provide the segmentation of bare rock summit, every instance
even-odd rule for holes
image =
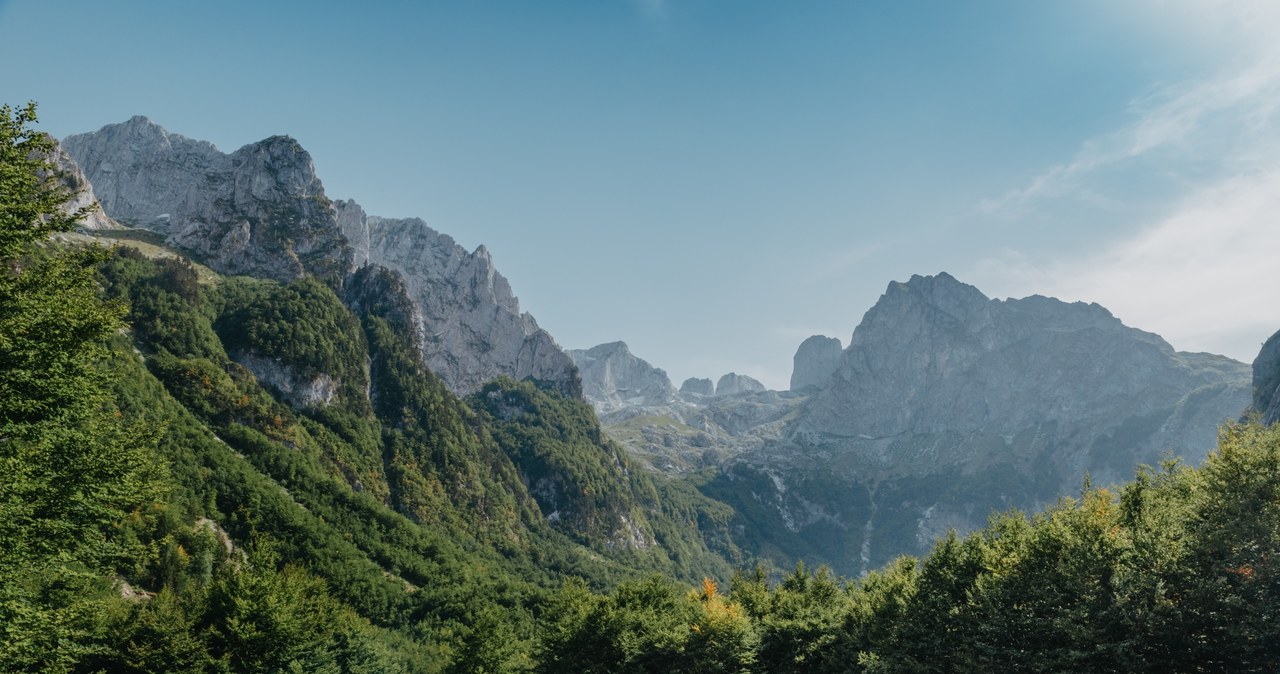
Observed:
[[[172,133],[141,116],[88,133],[70,136],[61,144],[86,175],[107,215],[123,223],[163,233],[169,243],[220,272],[286,281],[313,275],[339,290],[357,269],[372,264],[403,276],[419,347],[428,366],[458,394],[470,394],[495,377],[532,378],[573,395],[581,395],[577,372],[570,359],[529,314],[520,311],[518,300],[483,246],[470,253],[419,219],[389,219],[368,215],[353,201],[332,201],[326,196],[310,155],[292,137],[275,135],[226,155],[211,144]]]
[[[815,335],[802,342],[793,358],[793,371],[790,381],[790,390],[819,389],[825,386],[830,379],[832,374],[839,366],[843,350],[839,339]]]

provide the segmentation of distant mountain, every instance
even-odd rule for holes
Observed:
[[[681,384],[680,393],[685,396],[701,396],[708,397],[714,395],[715,389],[715,385],[712,380],[705,378],[700,378],[692,377],[687,379]]]
[[[164,235],[167,243],[181,249],[217,271],[287,281],[311,275],[338,289],[359,266],[378,265],[404,275],[413,307],[419,346],[430,367],[454,391],[463,395],[498,377],[530,378],[552,384],[576,396],[579,382],[571,361],[529,314],[520,312],[518,301],[482,246],[471,254],[418,219],[396,220],[367,216],[355,202],[329,200],[308,154],[293,138],[278,135],[225,154],[209,143],[174,134],[141,116],[88,133],[70,136],[61,145],[83,171],[108,217]]]
[[[1177,352],[1157,335],[1125,326],[1101,306],[1037,297],[996,301],[945,273],[892,284],[863,318],[828,383],[810,398],[778,441],[738,457],[707,490],[735,507],[751,521],[743,527],[761,537],[753,546],[831,562],[846,573],[867,570],[901,552],[918,552],[950,527],[969,531],[983,524],[992,509],[1033,508],[1077,491],[1088,473],[1096,485],[1127,480],[1136,466],[1173,454],[1198,463],[1214,445],[1218,424],[1237,416],[1249,403],[1249,371],[1246,365],[1218,355]]]
[[[677,401],[679,394],[664,371],[633,355],[625,343],[619,341],[600,345],[584,350],[572,350],[566,351],[580,371],[584,394],[602,416],[629,406],[657,407],[671,404]]]
[[[721,377],[719,387],[709,379],[688,378],[677,392],[665,371],[632,354],[625,342],[612,342],[569,352],[580,372],[584,394],[596,411],[610,435],[652,468],[672,475],[716,466],[730,457],[780,437],[785,423],[793,417],[804,397],[787,392],[768,391],[752,377],[730,373]]]
[[[843,350],[839,339],[815,335],[802,342],[793,358],[793,373],[790,380],[790,390],[795,391],[807,389],[820,389],[828,383],[833,373],[840,365]]]
[[[729,396],[762,392],[766,390],[765,386],[760,382],[752,377],[731,372],[724,375],[717,381],[715,393],[716,396]]]

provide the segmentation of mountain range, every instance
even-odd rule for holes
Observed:
[[[801,558],[856,575],[903,552],[919,552],[950,527],[965,531],[980,527],[993,509],[1038,508],[1092,480],[1097,484],[1125,480],[1137,466],[1177,455],[1194,464],[1213,446],[1219,423],[1240,416],[1258,387],[1260,412],[1275,418],[1274,369],[1247,365],[1219,356],[1178,352],[1154,334],[1126,326],[1100,306],[1038,297],[996,301],[945,273],[891,283],[843,347],[839,339],[814,335],[798,347],[790,391],[771,391],[745,374],[686,380],[677,390],[664,371],[633,355],[622,341],[566,352],[520,306],[484,246],[469,253],[419,219],[387,219],[367,214],[355,201],[328,199],[307,153],[291,137],[275,136],[227,154],[210,144],[171,133],[142,116],[63,140],[62,147],[107,216],[86,225],[109,237],[139,230],[220,274],[248,276],[286,283],[312,277],[331,287],[351,308],[392,305],[424,365],[456,396],[474,395],[499,378],[532,381],[547,390],[590,402],[609,434],[644,465],[732,511],[732,550],[785,565]],[[606,525],[591,517],[567,515],[566,483],[544,466],[536,479],[525,466],[519,477],[550,521],[637,549],[655,545],[650,525],[621,505]],[[340,384],[326,371],[301,376],[268,353],[241,348],[229,356],[293,405],[328,404]],[[1273,338],[1263,356],[1279,351]]]
[[[1215,443],[1218,427],[1250,406],[1252,387],[1249,366],[1218,355],[1178,352],[1156,335],[1128,327],[1100,306],[1039,297],[995,301],[946,273],[891,283],[855,330],[845,350],[835,338],[811,336],[797,349],[791,392],[760,392],[724,400],[691,395],[654,401],[641,397],[605,410],[594,396],[603,388],[626,389],[634,382],[626,376],[595,382],[596,369],[582,369],[586,392],[617,439],[662,470],[689,469],[693,464],[676,462],[670,454],[692,455],[690,446],[717,459],[716,473],[703,491],[733,506],[753,542],[746,547],[790,559],[820,559],[844,573],[863,573],[904,552],[920,553],[950,528],[968,532],[982,526],[991,512],[1013,508],[1036,510],[1080,489],[1086,478],[1103,485],[1128,480],[1136,466],[1175,457],[1197,464]],[[628,359],[630,372],[670,388],[663,375],[615,343],[586,352]]]

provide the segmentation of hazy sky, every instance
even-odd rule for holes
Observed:
[[[1215,351],[1248,361],[1280,322],[1275,280],[1280,249],[1280,3],[1145,0],[957,2],[610,0],[497,2],[211,2],[13,0],[0,2],[0,102],[38,101],[43,128],[60,137],[145,114],[171,131],[213,142],[226,152],[273,134],[292,134],[310,151],[330,197],[356,199],[373,215],[421,217],[469,249],[485,243],[528,311],[568,349],[621,339],[675,380],[738,371],[785,389],[795,348],[809,334],[848,337],[889,281],[946,270],[995,297],[1041,294],[1102,303],[1128,324],[1159,333],[1179,349]]]

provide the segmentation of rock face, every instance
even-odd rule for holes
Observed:
[[[819,389],[825,386],[832,374],[840,365],[842,353],[842,346],[839,339],[815,335],[803,341],[793,358],[793,371],[790,381],[790,390],[795,391],[806,389]]]
[[[484,383],[498,377],[530,378],[553,385],[571,396],[581,396],[581,385],[573,362],[531,315],[520,311],[519,303],[507,280],[495,268],[489,252],[482,246],[470,253],[419,219],[390,219],[367,215],[351,200],[336,202],[337,221],[351,245],[353,266],[379,265],[404,275],[408,294],[418,313],[414,323],[421,327],[420,345],[428,366],[454,391],[463,395],[477,391]]]
[[[88,176],[106,213],[118,221],[166,233],[170,244],[189,251],[205,263],[222,273],[254,275],[285,281],[309,274],[336,284],[351,266],[351,251],[337,224],[335,212],[324,192],[309,155],[292,137],[276,136],[246,146],[227,156],[211,144],[171,134],[144,117],[135,117],[124,123],[108,126],[97,132],[68,137],[62,144]]]
[[[1079,424],[1097,431],[1128,417],[1148,417],[1163,411],[1172,412],[1178,400],[1201,387],[1229,384],[1237,389],[1245,369],[1237,362],[1213,355],[1177,353],[1159,336],[1127,327],[1098,304],[1068,303],[1039,296],[1001,301],[987,299],[980,291],[945,274],[891,284],[876,305],[865,315],[828,387],[815,398],[799,429],[814,436],[887,438],[907,434],[990,432],[1007,436],[1044,423]],[[1216,434],[1207,432],[1189,444],[1210,447]],[[1160,438],[1160,443],[1186,438]],[[1222,418],[1233,416],[1227,407]]]
[[[308,378],[272,359],[266,358],[250,353],[232,354],[232,359],[250,370],[258,380],[268,387],[276,390],[282,398],[297,408],[322,407],[329,405],[337,396],[341,383],[326,373],[320,373],[313,377]]]
[[[669,405],[677,399],[677,393],[666,372],[633,355],[624,342],[618,341],[599,345],[587,350],[567,350],[581,376],[584,395],[602,416],[628,406],[656,406]]]
[[[454,391],[465,396],[496,377],[531,378],[556,386],[570,395],[580,395],[580,384],[571,360],[529,314],[520,312],[518,301],[483,246],[470,253],[419,219],[396,220],[369,216],[354,201],[329,201],[308,154],[294,139],[277,135],[226,155],[211,144],[170,133],[142,116],[63,140],[63,146],[88,177],[107,215],[121,222],[166,234],[168,241],[218,271],[287,281],[306,275],[318,277],[339,289],[357,268],[375,264],[402,275],[413,309],[418,342],[428,366]]]
[[[919,553],[951,526],[965,532],[983,524],[992,509],[1036,509],[1063,495],[1076,494],[1087,472],[1098,485],[1130,479],[1137,463],[1155,464],[1168,452],[1198,463],[1215,444],[1218,425],[1237,416],[1249,401],[1249,371],[1245,365],[1218,355],[1177,352],[1159,336],[1125,326],[1102,306],[1038,297],[995,301],[946,274],[892,283],[854,331],[850,344],[826,386],[812,396],[779,440],[738,458],[708,488],[713,495],[760,519],[743,526],[764,533],[765,542],[798,557],[830,563],[841,573],[853,574],[878,566],[899,553]]]
[[[1261,415],[1262,422],[1269,425],[1280,421],[1280,331],[1266,341],[1252,366],[1253,398],[1252,409]]]
[[[123,123],[106,126],[96,132],[70,136],[62,141],[63,148],[73,156],[92,182],[103,209],[115,219],[130,225],[165,231],[175,211],[193,189],[202,183],[209,174],[224,171],[227,157],[210,143],[169,133],[143,116],[136,116]]]
[[[86,230],[119,229],[119,225],[111,221],[100,206],[92,185],[73,158],[60,145],[53,154],[52,162],[62,174],[63,183],[71,190],[74,196],[66,205],[67,211],[77,211],[85,208],[89,209],[79,222],[80,228]]]
[[[714,395],[715,391],[715,384],[710,379],[702,378],[688,378],[682,384],[679,390],[680,394],[684,396],[698,396],[709,397]]]
[[[736,374],[731,372],[722,376],[716,383],[715,396],[730,396],[742,394],[762,392],[766,390],[765,386],[760,382],[749,376]]]

